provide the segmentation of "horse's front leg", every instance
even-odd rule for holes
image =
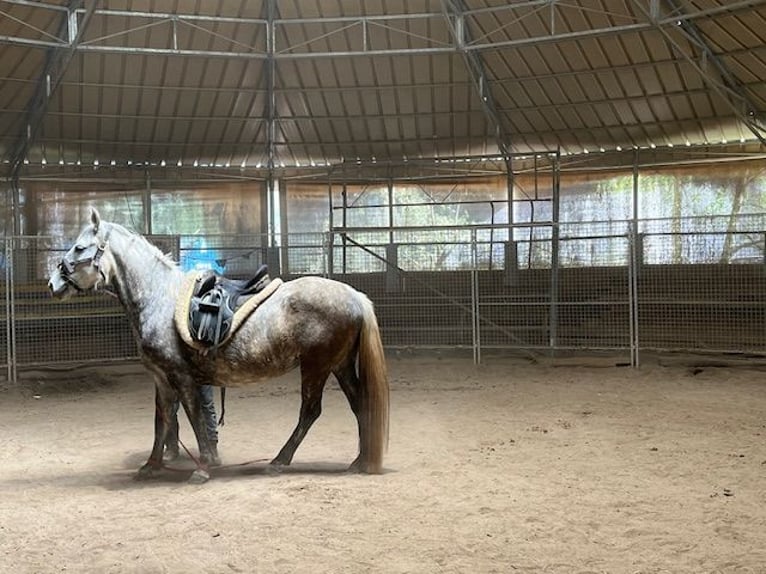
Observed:
[[[139,470],[137,476],[138,479],[144,479],[149,478],[155,475],[161,470],[164,447],[167,437],[170,425],[171,417],[173,417],[173,406],[176,399],[176,393],[165,380],[155,379],[155,409],[154,432],[154,441],[151,453],[147,461]]]

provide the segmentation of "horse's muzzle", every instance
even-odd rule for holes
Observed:
[[[52,274],[48,282],[48,287],[51,293],[54,298],[63,298],[69,293],[69,285],[67,281],[66,282],[57,268]]]

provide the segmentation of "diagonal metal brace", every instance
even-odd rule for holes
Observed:
[[[510,150],[511,146],[509,134],[505,130],[501,117],[497,109],[492,92],[489,86],[485,67],[480,55],[474,50],[470,50],[466,47],[470,40],[469,33],[465,24],[465,14],[467,10],[461,0],[442,0],[442,5],[456,44],[457,50],[462,54],[473,83],[477,90],[483,110],[488,121],[493,130],[493,135],[500,151],[506,162],[510,161],[511,154]]]
[[[34,143],[43,124],[51,98],[62,81],[68,66],[82,39],[85,30],[98,4],[98,0],[88,3],[82,18],[78,18],[78,13],[83,7],[85,0],[71,0],[61,25],[59,37],[66,37],[68,43],[49,48],[44,70],[38,81],[35,92],[28,105],[21,131],[10,155],[10,174],[13,181],[17,181],[22,166],[31,147]]]

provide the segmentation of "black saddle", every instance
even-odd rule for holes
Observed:
[[[253,277],[239,280],[227,278],[213,271],[209,271],[197,279],[190,302],[188,323],[191,334],[194,339],[212,348],[217,347],[226,337],[231,328],[234,314],[239,307],[249,298],[262,290],[271,280],[268,274],[268,269],[266,265],[262,265]]]

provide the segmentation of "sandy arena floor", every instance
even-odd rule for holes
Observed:
[[[230,390],[227,399],[227,423],[220,433],[224,465],[202,487],[185,484],[188,472],[166,471],[157,479],[137,483],[132,476],[147,457],[152,438],[153,386],[140,367],[113,369],[82,368],[68,373],[28,374],[23,388],[0,387],[0,572],[29,573],[65,572],[350,573],[707,573],[766,572],[766,371],[743,368],[644,367],[640,369],[544,366],[497,359],[475,368],[469,360],[395,355],[389,358],[392,393],[391,442],[383,476],[348,475],[343,470],[356,454],[355,421],[334,381],[325,393],[324,412],[297,453],[293,468],[277,477],[263,472],[266,461],[278,451],[296,421],[299,401],[297,375],[254,387]]]

